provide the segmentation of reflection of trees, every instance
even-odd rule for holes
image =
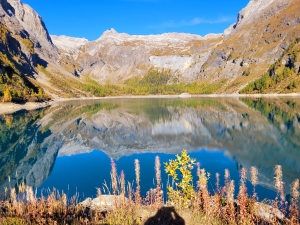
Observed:
[[[267,118],[269,122],[275,126],[290,142],[296,144],[294,145],[300,146],[300,113],[299,115],[300,109],[300,100],[298,99],[285,98],[279,99],[272,99],[260,98],[258,99],[246,98],[241,100],[252,108],[258,111]]]
[[[81,104],[81,102],[73,102],[64,104],[57,107],[57,109],[52,109],[52,111],[54,111],[51,116],[51,121],[47,124],[46,128],[48,129],[53,125],[55,124],[62,123],[80,116],[85,116],[90,117],[102,110],[110,110],[116,108],[116,105],[115,105],[108,103],[99,103],[89,102],[87,101],[86,105],[85,103]]]
[[[22,113],[17,113],[10,115],[6,115],[0,116],[0,185],[10,176],[16,172],[16,169],[21,161],[25,159],[34,161],[35,155],[39,154],[39,148],[34,148],[29,152],[28,146],[35,140],[38,144],[42,142],[44,138],[50,135],[50,133],[42,133],[39,129],[39,127],[36,123],[36,121],[42,118],[44,114],[45,109],[43,110],[39,110]]]
[[[278,99],[272,98],[260,98],[256,99],[250,98],[246,98],[241,100],[251,108],[261,113],[265,117],[269,124],[273,127],[272,132],[264,134],[263,138],[273,137],[274,141],[265,141],[264,145],[259,149],[248,147],[248,151],[238,151],[234,152],[238,162],[244,166],[248,167],[252,166],[256,166],[263,177],[266,186],[273,187],[274,165],[282,165],[283,171],[283,177],[285,185],[285,189],[287,193],[290,191],[290,184],[297,178],[299,178],[300,164],[300,154],[299,150],[300,144],[300,99],[288,98],[282,98]],[[258,137],[252,141],[256,143]]]
[[[14,186],[24,180],[26,182],[26,178],[31,172],[31,180],[34,184],[30,183],[29,185],[40,184],[51,172],[57,153],[63,142],[61,139],[54,141],[53,146],[48,146],[45,142],[46,138],[52,135],[52,131],[51,130],[53,125],[60,125],[73,119],[76,123],[76,117],[86,115],[84,116],[89,117],[101,110],[106,109],[108,110],[114,107],[112,104],[104,103],[91,104],[67,104],[53,108],[37,110],[28,112],[24,111],[9,115],[4,115],[0,116],[0,193],[3,185],[7,185],[8,177],[11,177],[11,185]],[[44,159],[47,163],[42,165],[46,168],[40,168],[40,171],[36,171],[32,169],[35,164],[40,164]],[[38,122],[43,119],[45,115],[49,115],[50,119],[46,119],[46,125],[41,126]]]
[[[195,109],[199,109],[216,108],[222,111],[226,110],[226,108],[222,102],[214,99],[201,99],[197,98],[199,99],[180,99],[182,100],[174,99],[146,99],[143,103],[143,111],[148,117],[152,123],[158,122],[161,121],[171,121],[174,115],[175,114],[176,114],[178,109],[191,108]]]

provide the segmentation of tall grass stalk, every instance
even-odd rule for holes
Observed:
[[[162,195],[161,184],[161,165],[159,156],[156,156],[155,161],[155,166],[156,182],[156,189],[155,200],[157,204],[158,207],[162,205],[163,201]]]
[[[255,201],[257,198],[256,191],[256,187],[258,183],[258,172],[257,168],[252,166],[251,169],[251,183],[253,187],[253,195],[252,197]]]
[[[136,181],[136,185],[135,200],[136,205],[140,206],[139,205],[141,204],[141,200],[140,191],[141,190],[140,185],[140,167],[139,160],[136,159],[135,162],[135,169]]]
[[[116,195],[117,193],[117,171],[116,164],[112,158],[111,161],[111,178],[112,186],[113,194]]]
[[[276,165],[275,168],[275,186],[277,190],[277,192],[280,197],[282,202],[284,202],[285,198],[284,191],[283,181],[282,179],[283,175],[282,174],[282,169],[281,165]]]
[[[299,224],[299,209],[298,205],[299,191],[299,179],[297,179],[292,183],[291,190],[292,194],[292,198],[290,208],[290,220],[292,225],[297,224]]]
[[[6,201],[0,201],[0,225],[13,224],[19,225],[24,224],[96,224],[110,224],[139,225],[146,224],[147,219],[163,208],[163,200],[161,196],[162,187],[160,158],[156,156],[155,163],[155,174],[156,182],[155,187],[148,192],[146,199],[141,199],[140,174],[140,164],[138,160],[133,161],[135,165],[136,189],[134,192],[131,183],[126,183],[124,171],[123,170],[118,178],[117,173],[117,164],[111,159],[111,186],[115,201],[113,206],[112,211],[100,212],[92,208],[85,208],[78,204],[78,194],[68,200],[66,193],[60,193],[56,190],[50,191],[44,196],[37,198],[32,188],[27,186],[22,181],[19,188],[10,188],[10,198]],[[266,224],[284,224],[299,225],[299,210],[298,206],[299,192],[299,179],[295,180],[291,186],[291,203],[289,206],[289,219],[285,218],[280,220],[276,218],[279,212],[276,199],[272,209],[270,205],[268,206],[269,212],[273,213],[270,218],[266,220],[258,215],[258,211],[261,211],[260,204],[255,189],[258,183],[258,170],[252,166],[251,171],[251,183],[253,186],[253,197],[248,197],[246,186],[246,169],[242,168],[240,172],[240,178],[239,193],[235,201],[235,182],[231,180],[229,170],[224,170],[225,186],[221,187],[218,174],[216,174],[216,192],[213,194],[209,193],[208,188],[209,174],[197,163],[197,169],[198,183],[197,181],[198,190],[195,190],[193,184],[189,183],[193,188],[193,192],[189,199],[175,201],[184,205],[180,206],[175,204],[177,213],[183,217],[187,225],[216,224]],[[275,185],[278,191],[277,200],[282,194],[282,170],[280,166],[275,166]],[[175,215],[173,211],[170,215],[166,214],[158,218],[162,221],[155,224],[171,224],[162,220],[166,219],[171,220]],[[97,197],[100,203],[103,196],[100,188],[97,188]],[[116,200],[121,196],[124,201],[120,202]],[[179,194],[177,198],[184,198],[184,195]],[[170,198],[168,203],[172,204]]]
[[[245,168],[242,168],[240,172],[240,177],[241,175],[240,182],[238,197],[239,211],[238,218],[239,216],[239,221],[248,221],[248,217],[247,208],[248,199],[246,185],[246,174],[247,172]]]

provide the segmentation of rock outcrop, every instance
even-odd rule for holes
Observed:
[[[42,59],[46,62],[51,62],[55,61],[54,59],[58,57],[58,53],[57,49],[53,44],[49,34],[45,25],[41,17],[29,6],[21,1],[8,0],[8,1],[3,0],[0,5],[1,23],[8,28],[11,34],[16,37],[16,38],[22,46],[22,50],[27,56],[30,60],[31,66],[35,67],[37,63],[43,63]],[[22,39],[29,39],[32,43],[32,47],[22,41]],[[36,61],[40,59],[42,61]]]
[[[101,195],[94,199],[88,198],[78,204],[79,207],[84,208],[91,209],[89,210],[100,212],[108,212],[112,211],[117,208],[128,205],[129,201],[128,198],[118,195]]]

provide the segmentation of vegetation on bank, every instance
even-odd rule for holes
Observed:
[[[150,190],[144,198],[140,194],[141,187],[140,180],[140,165],[138,160],[134,161],[136,178],[134,186],[130,182],[126,186],[125,176],[123,171],[118,175],[116,163],[112,160],[110,192],[114,194],[111,209],[105,211],[94,209],[88,209],[79,204],[77,196],[68,199],[66,194],[54,191],[47,196],[37,198],[31,187],[26,187],[23,182],[17,189],[13,188],[4,192],[8,198],[0,203],[0,224],[99,224],[126,224],[130,225],[173,224],[186,225],[213,224],[299,224],[299,210],[298,206],[299,190],[299,179],[295,180],[291,187],[291,201],[287,204],[283,188],[282,169],[278,164],[275,168],[274,186],[277,190],[277,196],[267,204],[258,202],[258,197],[255,190],[258,183],[258,170],[252,166],[249,176],[243,167],[240,172],[240,181],[237,199],[235,199],[235,186],[234,181],[230,179],[230,174],[227,169],[224,174],[225,182],[224,186],[219,185],[220,175],[216,174],[216,186],[213,193],[209,193],[208,186],[209,174],[184,151],[180,155],[176,155],[176,159],[165,162],[165,171],[172,178],[172,182],[167,183],[168,199],[164,200],[162,192],[161,166],[159,157],[156,157],[154,166],[156,174],[155,188]],[[252,195],[248,195],[246,187],[246,180],[249,177],[254,190]],[[191,172],[196,165],[198,180],[196,185],[192,182],[193,178]],[[102,189],[97,189],[99,202],[103,196]]]
[[[211,94],[217,91],[222,86],[226,83],[226,78],[217,82],[209,84],[205,84],[200,82],[195,82],[186,84],[184,83],[178,83],[178,79],[172,75],[170,70],[150,69],[144,76],[131,78],[125,81],[124,85],[100,84],[88,76],[86,76],[80,80],[79,80],[59,74],[54,75],[48,71],[43,66],[38,65],[38,69],[43,72],[46,76],[50,78],[50,82],[64,93],[66,97],[94,96],[99,97],[111,96],[134,95],[167,95],[180,94],[186,92],[193,94]]]
[[[244,93],[248,94],[255,93],[270,93],[274,92],[278,93],[288,93],[295,92],[299,91],[300,85],[299,87],[300,81],[300,67],[299,61],[300,61],[299,57],[300,47],[300,38],[297,38],[282,54],[278,60],[273,64],[270,67],[266,73],[262,75],[262,77],[254,81],[249,83],[246,87],[241,90],[240,93]]]
[[[14,64],[9,60],[6,54],[0,53],[0,102],[22,102],[29,101],[33,102],[49,100],[50,98],[43,90],[41,87],[37,87],[31,82],[30,82],[28,78],[20,73],[16,68]]]

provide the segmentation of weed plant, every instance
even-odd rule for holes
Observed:
[[[298,206],[299,190],[299,179],[295,180],[291,187],[291,200],[288,206],[285,200],[283,190],[282,169],[279,165],[275,167],[274,185],[277,190],[277,197],[273,200],[269,200],[268,204],[257,201],[256,187],[258,183],[258,169],[251,166],[249,177],[245,168],[240,169],[240,179],[238,195],[235,200],[235,182],[231,180],[229,170],[225,170],[224,177],[224,187],[219,184],[220,175],[216,173],[216,187],[214,192],[210,193],[207,186],[210,175],[184,150],[181,155],[177,155],[175,160],[171,160],[165,164],[165,171],[174,181],[167,185],[168,198],[163,200],[161,173],[161,165],[159,157],[156,157],[154,166],[156,174],[156,181],[155,188],[148,191],[145,197],[141,197],[140,169],[141,165],[138,160],[134,161],[136,178],[135,184],[126,183],[124,171],[117,175],[117,166],[114,160],[111,161],[111,188],[106,184],[104,189],[113,194],[113,207],[104,211],[85,207],[78,202],[78,195],[68,198],[66,194],[59,193],[55,190],[50,192],[45,196],[37,198],[34,190],[23,183],[17,188],[6,189],[4,200],[0,202],[0,225],[13,224],[19,225],[28,224],[104,224],[133,225],[168,224],[189,225],[212,224],[284,224],[299,225],[299,210]],[[248,195],[245,182],[248,176],[253,186],[253,195]],[[196,166],[198,179],[197,185],[193,186],[191,170]],[[104,196],[100,188],[97,188],[97,197],[100,201]]]

